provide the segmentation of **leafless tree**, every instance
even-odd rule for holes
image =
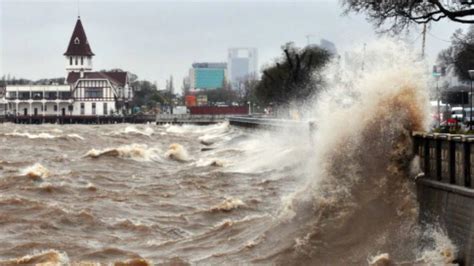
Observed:
[[[379,33],[387,33],[398,34],[405,30],[408,30],[411,25],[416,24],[426,24],[431,22],[435,22],[446,19],[461,23],[474,24],[474,8],[468,0],[340,0],[344,10],[344,14],[355,13],[363,13],[367,15],[368,21],[372,22],[377,29]]]

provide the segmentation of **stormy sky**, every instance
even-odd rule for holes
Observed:
[[[62,55],[65,51],[79,12],[91,47],[95,55],[94,70],[117,68],[121,68],[132,72],[145,79],[158,83],[159,87],[164,88],[166,78],[173,74],[175,85],[178,90],[192,63],[209,61],[216,62],[226,62],[228,47],[257,47],[259,54],[259,63],[260,69],[280,55],[280,46],[291,41],[300,47],[307,44],[307,35],[312,35],[310,42],[318,44],[321,37],[335,43],[340,54],[350,50],[352,46],[372,41],[377,38],[371,25],[360,15],[343,16],[339,0],[289,1],[230,1],[226,0],[214,1],[114,1],[110,0],[94,1],[77,0],[45,1],[0,0],[0,75],[8,74],[12,76],[33,79],[61,77],[66,75],[64,67],[66,61]],[[449,22],[433,24],[427,37],[427,48],[428,60],[433,62],[438,52],[449,45],[448,40],[454,30],[464,26]],[[414,49],[421,50],[421,27],[413,29],[407,40],[413,44]]]

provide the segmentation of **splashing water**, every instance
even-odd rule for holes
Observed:
[[[281,217],[285,217],[265,233],[267,243],[271,243],[277,247],[271,250],[265,243],[258,249],[261,254],[254,262],[275,262],[279,264],[364,265],[372,254],[381,252],[386,253],[377,260],[416,261],[420,247],[416,245],[422,234],[418,225],[418,209],[414,182],[409,179],[411,162],[414,158],[410,132],[427,129],[429,124],[427,80],[422,63],[416,61],[405,44],[383,40],[367,46],[366,71],[360,73],[339,64],[332,65],[327,72],[329,89],[319,96],[310,115],[317,121],[318,129],[313,136],[314,149],[310,158],[306,161],[309,173],[307,182],[302,189],[284,202]],[[340,99],[344,98],[346,104],[342,105]]]
[[[85,157],[95,158],[104,157],[114,157],[127,158],[140,161],[150,161],[155,159],[159,156],[156,154],[160,151],[152,148],[148,148],[148,146],[143,144],[132,144],[130,145],[125,145],[115,148],[109,148],[101,150],[93,149],[89,150],[85,155]]]
[[[33,165],[25,168],[26,169],[21,170],[21,174],[22,176],[26,176],[34,180],[40,180],[45,178],[49,176],[50,174],[49,170],[45,167],[42,165],[38,163],[37,163]]]
[[[165,157],[178,161],[184,162],[189,160],[189,157],[187,152],[182,145],[175,143],[174,143],[170,145],[168,150],[165,154]]]
[[[384,40],[368,45],[365,55],[365,70],[361,72],[359,63],[352,66],[336,62],[327,68],[327,88],[308,109],[302,118],[316,121],[318,129],[309,136],[307,132],[293,130],[277,132],[252,131],[232,127],[225,123],[209,126],[156,126],[148,137],[122,125],[106,125],[99,127],[109,132],[122,132],[120,137],[109,134],[99,134],[96,127],[71,125],[62,127],[63,134],[78,133],[89,141],[42,140],[4,135],[14,128],[26,132],[36,132],[32,126],[16,125],[1,128],[0,159],[4,161],[0,173],[8,178],[1,179],[0,216],[0,264],[15,263],[19,260],[29,263],[61,261],[62,252],[74,263],[105,263],[118,262],[139,265],[168,264],[237,265],[259,264],[284,265],[441,265],[451,263],[456,256],[456,248],[440,229],[426,230],[418,226],[418,206],[412,177],[418,173],[412,147],[410,131],[426,129],[430,122],[427,83],[423,65],[412,57],[409,49],[402,44]],[[47,180],[56,188],[46,193],[39,183],[15,176],[24,166],[40,160],[53,169],[65,169],[64,174],[54,173],[60,178]],[[46,253],[45,260],[29,261],[25,254],[40,258]],[[67,162],[54,159],[58,152],[64,153]],[[190,163],[179,163],[168,160],[155,161],[162,157]],[[362,50],[353,54],[356,59],[362,57]],[[57,251],[35,252],[53,248]],[[144,144],[134,144],[138,139]]]

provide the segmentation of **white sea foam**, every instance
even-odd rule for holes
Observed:
[[[50,171],[45,167],[42,165],[38,163],[37,163],[33,165],[25,168],[20,171],[20,174],[24,176],[28,176],[30,178],[34,180],[40,180],[46,178],[50,175]]]
[[[186,150],[182,145],[175,143],[174,143],[170,145],[168,150],[165,154],[165,157],[178,161],[183,161],[181,162],[187,161],[189,160],[189,156]]]
[[[139,161],[144,161],[159,160],[159,152],[161,151],[155,148],[150,148],[146,145],[140,144],[132,144],[130,145],[125,145],[114,148],[99,149],[92,149],[88,151],[85,155],[85,157],[97,158],[102,157],[117,157],[136,160]]]
[[[16,132],[9,133],[5,133],[2,135],[9,137],[16,137],[32,139],[47,139],[51,140],[52,139],[76,139],[83,140],[85,139],[81,136],[77,134],[56,135],[55,135],[48,133],[43,132],[39,133],[18,132],[15,131]],[[56,130],[55,133],[59,133]]]
[[[139,129],[134,126],[128,126],[122,131],[118,133],[123,134],[134,134],[138,135],[151,136],[154,132],[154,130],[150,127],[148,126],[146,127],[142,130]]]

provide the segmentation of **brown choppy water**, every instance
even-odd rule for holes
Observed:
[[[249,132],[223,124],[208,126],[103,125],[24,125],[0,124],[0,255],[3,263],[11,262],[24,256],[36,254],[53,260],[57,257],[70,262],[111,262],[142,258],[152,263],[169,262],[202,262],[251,248],[256,237],[270,225],[277,214],[283,196],[294,190],[297,183],[294,163],[285,159],[292,151],[286,147],[275,147],[267,150],[265,146],[279,141],[272,140],[271,133]],[[247,256],[234,261],[248,261]],[[278,151],[280,155],[270,156]]]
[[[367,62],[364,75],[335,68],[335,82],[328,81],[330,88],[305,115],[316,122],[318,129],[310,135],[307,130],[293,128],[286,131],[252,131],[230,126],[226,123],[207,126],[103,125],[0,125],[0,265],[99,265],[145,265],[156,264],[245,265],[249,264],[298,265],[451,265],[457,249],[435,225],[419,226],[414,177],[420,173],[412,149],[410,131],[426,129],[429,119],[427,94],[421,66],[406,55],[411,53],[397,43],[381,42],[363,51]],[[346,96],[343,107],[340,96]]]
[[[417,260],[417,241],[413,231],[417,230],[415,198],[410,184],[403,176],[407,164],[396,162],[390,170],[383,165],[393,159],[404,162],[410,158],[405,129],[384,145],[371,139],[362,140],[363,144],[374,143],[366,147],[354,146],[342,147],[336,152],[330,152],[326,175],[333,177],[309,185],[306,177],[316,173],[304,164],[314,151],[307,143],[308,134],[288,132],[250,131],[221,124],[207,126],[103,125],[0,125],[0,265],[33,265],[42,263],[83,265],[116,263],[116,265],[180,264],[298,264],[365,265],[369,257],[385,251],[396,256],[398,260]],[[387,135],[382,128],[372,128],[364,138],[379,138]],[[355,170],[366,177],[366,181],[349,184]],[[380,151],[369,156],[361,155],[374,147]],[[400,139],[400,147],[393,148],[393,141]],[[392,196],[383,195],[390,189],[396,193]],[[339,179],[337,187],[332,181],[335,175]],[[361,159],[347,158],[355,154]],[[363,162],[371,167],[360,167]],[[370,191],[378,186],[378,192]]]

